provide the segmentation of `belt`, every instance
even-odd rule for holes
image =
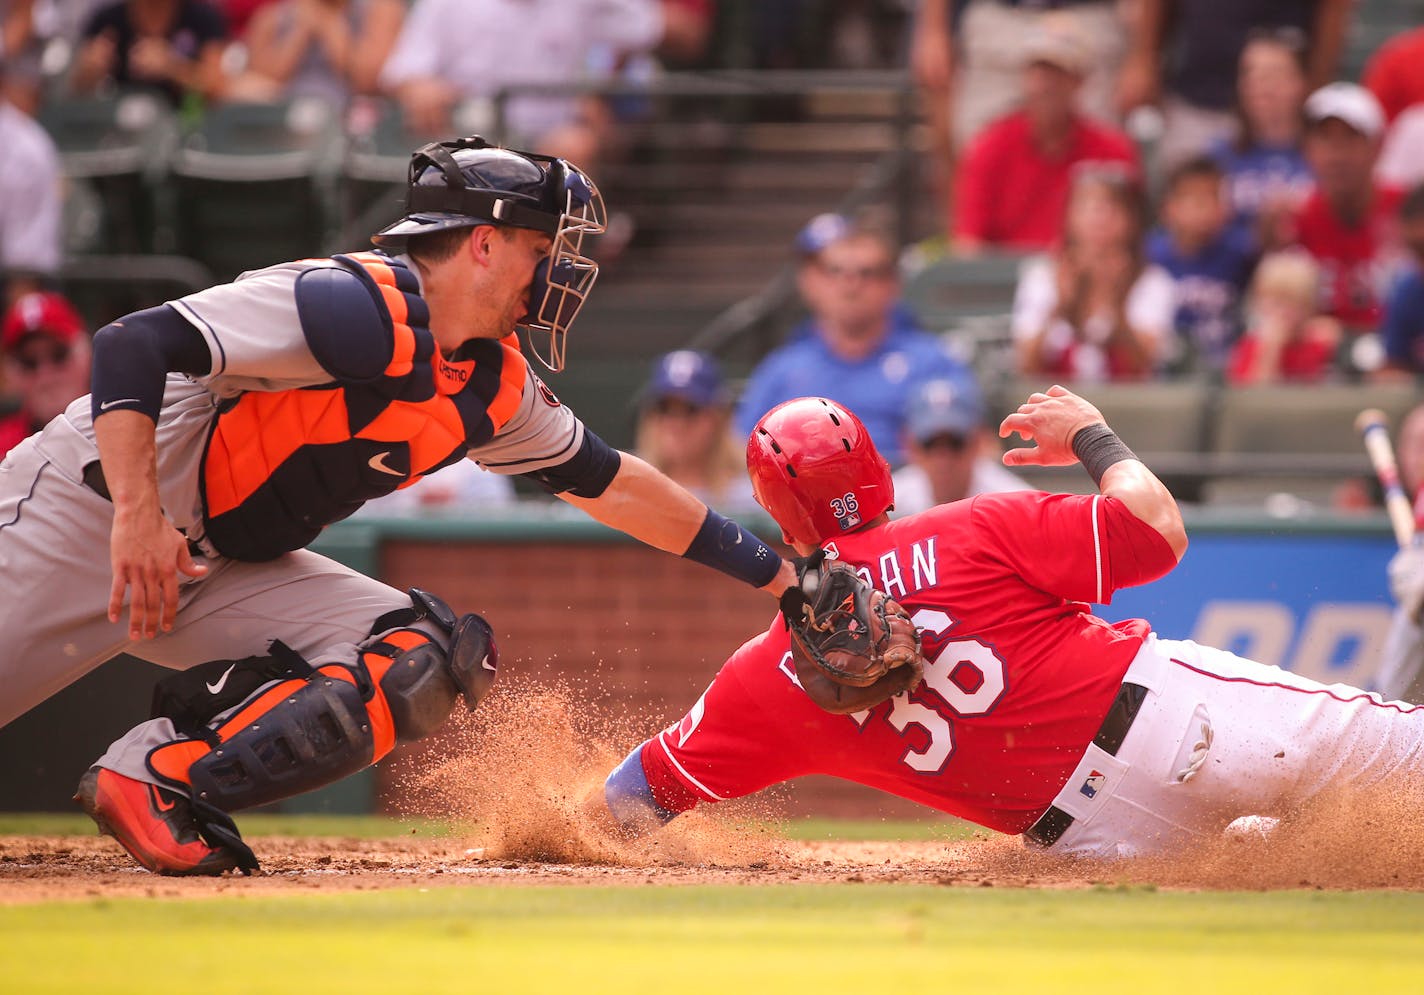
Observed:
[[[82,482],[91,490],[104,499],[113,502],[101,464],[98,460],[86,465],[82,472]],[[209,555],[196,540],[188,538],[188,549],[191,556],[195,557],[205,557]]]
[[[1133,723],[1147,694],[1147,688],[1137,684],[1124,682],[1121,686],[1092,742],[1106,753],[1116,755]],[[1023,833],[1026,838],[1046,848],[1057,842],[1074,822],[1074,816],[1051,804],[1041,817]]]

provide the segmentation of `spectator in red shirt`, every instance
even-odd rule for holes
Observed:
[[[1268,255],[1259,264],[1252,286],[1249,304],[1251,324],[1247,333],[1238,341],[1231,355],[1227,378],[1235,385],[1281,382],[1317,382],[1326,378],[1332,371],[1340,337],[1339,324],[1317,312],[1320,269],[1311,257],[1296,249]]]
[[[23,295],[9,308],[0,324],[0,354],[4,357],[5,384],[19,396],[20,408],[0,418],[0,458],[63,411],[70,402],[88,392],[90,364],[89,340],[82,320],[64,297],[56,293],[38,292]]]
[[[1333,83],[1312,93],[1305,106],[1307,125],[1305,152],[1317,185],[1294,218],[1295,240],[1322,265],[1322,310],[1338,319],[1353,333],[1375,330],[1379,322],[1381,299],[1405,262],[1398,235],[1397,210],[1402,194],[1398,189],[1379,186],[1372,175],[1384,128],[1384,115],[1372,94],[1358,84]]]
[[[1366,65],[1362,81],[1379,101],[1387,120],[1392,122],[1400,113],[1416,103],[1424,102],[1424,26],[1392,38],[1378,49]]]
[[[1083,117],[1076,109],[1077,92],[1084,78],[1087,47],[1066,23],[1044,25],[1028,47],[1024,72],[1024,98],[1022,108],[988,126],[973,140],[962,162],[956,190],[956,214],[953,226],[957,251],[967,254],[989,249],[1024,252],[1044,250],[1056,244],[1060,233],[1073,167],[1082,161],[1117,161],[1137,168],[1137,154],[1132,142],[1121,132]]]

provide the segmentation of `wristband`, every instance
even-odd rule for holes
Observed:
[[[1095,423],[1080,430],[1075,434],[1071,442],[1072,451],[1097,485],[1101,487],[1101,480],[1107,469],[1118,462],[1137,458],[1131,449],[1104,423]]]
[[[734,521],[729,520],[709,508],[706,517],[683,557],[706,565],[759,588],[771,583],[780,570],[781,558],[763,542]]]

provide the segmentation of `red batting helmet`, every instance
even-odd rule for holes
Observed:
[[[747,462],[756,500],[780,524],[786,542],[813,545],[854,530],[892,508],[894,497],[890,466],[876,448],[867,429],[852,412],[825,398],[806,397],[784,402],[767,413],[754,428],[748,441]]]

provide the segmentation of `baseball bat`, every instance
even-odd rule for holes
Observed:
[[[1415,527],[1412,504],[1403,488],[1392,444],[1389,437],[1387,416],[1379,409],[1366,409],[1357,416],[1354,426],[1361,434],[1366,451],[1383,491],[1387,511],[1397,543],[1401,548],[1412,543],[1414,537]]]

